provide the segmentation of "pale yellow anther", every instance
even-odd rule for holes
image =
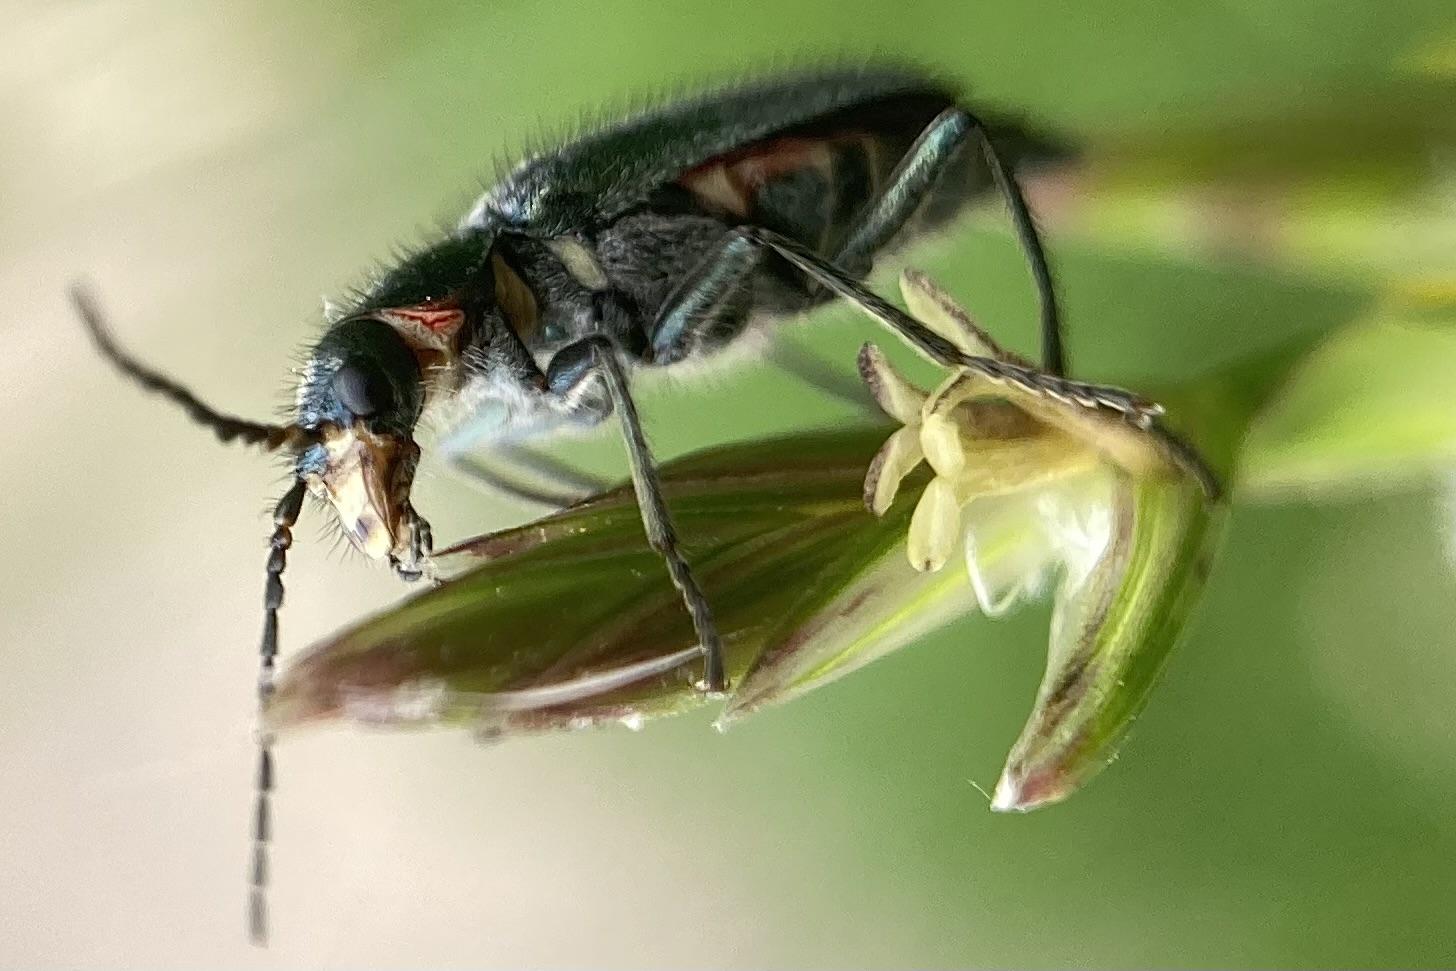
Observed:
[[[953,554],[960,541],[961,502],[950,483],[938,477],[927,486],[912,515],[907,544],[907,551],[912,567],[923,572],[931,572],[940,570]]]
[[[1098,464],[1097,453],[1058,433],[1050,432],[1019,439],[981,439],[973,442],[976,452],[955,474],[943,475],[963,504],[977,498],[1023,491],[1054,482]]]
[[[988,334],[974,323],[968,314],[919,270],[907,269],[901,272],[900,289],[910,314],[938,335],[950,341],[966,354],[1003,360],[1007,356]]]
[[[924,458],[919,431],[914,427],[904,427],[894,432],[881,448],[872,462],[870,473],[866,481],[865,490],[867,506],[874,515],[881,516],[888,510],[898,492],[899,484]]]
[[[886,414],[905,425],[918,424],[921,411],[927,399],[926,393],[912,384],[897,371],[874,343],[866,343],[861,349],[859,357],[859,367],[861,375],[877,404]]]
[[[920,428],[920,440],[927,461],[938,476],[947,477],[959,474],[967,461],[961,426],[954,420],[953,414],[935,413],[927,417]]]

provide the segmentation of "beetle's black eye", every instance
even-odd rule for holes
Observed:
[[[332,380],[332,386],[340,404],[356,417],[368,417],[387,409],[391,402],[390,390],[382,375],[376,371],[347,363],[337,371]]]

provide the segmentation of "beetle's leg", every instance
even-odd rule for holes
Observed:
[[[706,336],[722,325],[725,317],[747,314],[748,307],[739,303],[745,294],[749,279],[762,263],[764,248],[736,233],[728,233],[720,249],[714,250],[683,280],[664,302],[657,319],[651,328],[653,361],[658,364],[670,364],[688,357],[705,342]],[[792,343],[780,342],[768,353],[774,364],[803,382],[833,398],[861,408],[869,404],[861,383],[843,380],[821,361]]]
[[[857,216],[828,263],[840,267],[845,278],[854,279],[867,273],[875,255],[907,224],[934,185],[970,140],[978,143],[992,177],[1009,210],[1017,239],[1024,253],[1036,287],[1040,309],[1044,369],[1056,376],[1065,372],[1059,305],[1045,251],[1021,188],[993,144],[983,123],[963,108],[955,107],[944,110],[922,133],[894,169],[887,183]],[[689,275],[668,298],[651,333],[654,358],[660,363],[671,363],[691,353],[697,336],[711,328],[730,301],[741,294],[744,282],[762,262],[762,250],[736,231]]]
[[[1058,376],[1065,372],[1059,312],[1055,288],[1043,246],[1019,184],[1001,159],[982,122],[962,108],[954,107],[943,111],[923,132],[892,173],[888,183],[857,217],[856,223],[832,258],[832,264],[851,270],[868,267],[871,260],[909,220],[935,182],[970,139],[978,142],[988,169],[1009,210],[1015,232],[1034,279],[1040,306],[1044,370]]]
[[[690,356],[710,340],[714,331],[723,329],[726,318],[745,317],[749,309],[745,301],[750,278],[761,265],[764,253],[763,247],[737,233],[727,233],[720,248],[713,250],[666,298],[649,332],[652,336],[652,356],[655,364],[670,364]],[[792,343],[780,342],[768,353],[775,365],[831,397],[859,408],[869,404],[859,381],[844,380],[821,361]]]
[[[548,457],[506,448],[492,449],[489,464],[471,449],[452,449],[447,446],[443,450],[452,467],[463,473],[466,481],[482,486],[494,495],[502,495],[555,510],[565,508],[606,489],[610,484]]]
[[[474,455],[462,454],[450,457],[452,467],[464,474],[465,480],[483,487],[493,495],[506,497],[555,510],[562,509],[576,501],[576,496],[554,493],[530,484],[522,483],[496,470]]]
[[[406,557],[402,558],[391,557],[391,564],[399,577],[408,582],[413,582],[428,574],[433,576],[433,569],[430,560],[433,550],[432,530],[427,520],[420,516],[413,506],[409,506],[406,511],[406,521],[409,532],[409,547]]]
[[[831,264],[804,247],[771,231],[745,227],[734,231],[777,252],[796,267],[889,328],[922,353],[944,367],[959,367],[985,376],[995,382],[1013,384],[1028,391],[1087,407],[1117,412],[1135,424],[1158,435],[1186,469],[1196,476],[1211,497],[1221,494],[1220,481],[1193,447],[1155,421],[1164,412],[1161,406],[1119,387],[1079,382],[1009,360],[967,354],[899,308],[892,305]]]
[[[554,392],[566,394],[598,378],[607,397],[600,405],[603,415],[614,409],[619,419],[628,456],[634,490],[649,545],[664,558],[671,580],[682,596],[703,651],[705,675],[697,687],[708,692],[722,692],[727,686],[722,645],[711,608],[682,552],[662,490],[655,463],[629,389],[617,346],[603,333],[582,339],[562,349],[547,368],[548,385]]]
[[[713,328],[737,301],[742,300],[747,282],[763,261],[764,251],[756,242],[735,232],[725,234],[721,247],[711,252],[666,298],[650,331],[653,360],[659,364],[670,364],[690,355],[697,347],[705,333]]]
[[[735,234],[729,234],[722,249],[714,250],[665,300],[652,329],[652,362],[669,365],[688,357],[708,342],[713,330],[721,329],[724,317],[736,313],[747,314],[747,307],[735,307],[763,256],[763,247],[745,241]],[[778,341],[768,353],[775,366],[828,396],[859,408],[869,408],[863,384],[843,376],[800,346],[787,341]]]
[[[733,232],[742,239],[771,249],[808,276],[856,306],[878,322],[895,331],[912,346],[942,366],[963,368],[1049,396],[1122,413],[1140,425],[1147,425],[1162,411],[1161,407],[1121,388],[1075,381],[1043,370],[993,358],[968,355],[904,311],[887,302],[851,276],[805,247],[774,232],[754,227],[741,227]]]
[[[498,424],[484,433],[468,422],[442,437],[435,447],[465,479],[492,492],[553,509],[563,508],[605,489],[610,484],[571,467],[566,463],[510,446]],[[547,391],[547,378],[513,329],[500,326],[493,335],[489,349],[477,349],[466,357],[467,368],[472,372],[470,379],[488,386],[520,387],[528,396]],[[489,446],[489,463],[478,454],[482,446]],[[610,412],[589,416],[592,421],[603,419]]]
[[[854,304],[942,366],[958,366],[982,373],[995,380],[1014,382],[1027,389],[1097,407],[1122,412],[1144,425],[1162,409],[1122,389],[1068,380],[1053,373],[1000,360],[963,354],[956,346],[904,312],[879,297],[851,275],[804,246],[777,233],[757,227],[741,226],[731,231],[716,254],[703,262],[706,268],[688,279],[704,281],[702,286],[675,294],[660,318],[670,320],[680,316],[690,320],[704,308],[712,308],[714,295],[725,293],[729,284],[738,284],[762,258],[763,250],[772,250],[817,283]],[[716,273],[710,265],[721,256],[722,274]]]
[[[583,497],[604,492],[616,482],[584,471],[557,457],[539,453],[529,448],[513,445],[505,445],[498,452],[502,460],[509,461],[517,468],[557,486],[561,491]]]

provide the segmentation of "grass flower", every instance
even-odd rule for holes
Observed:
[[[866,505],[878,516],[889,510],[905,477],[924,461],[935,475],[916,502],[905,547],[914,570],[939,572],[958,551],[979,610],[992,617],[1055,586],[1048,666],[1033,713],[998,782],[993,809],[1025,809],[1064,798],[1110,758],[1153,684],[1202,578],[1200,559],[1218,489],[1215,478],[1191,449],[1154,423],[957,369],[930,392],[916,388],[871,343],[860,352],[860,371],[882,409],[901,424],[875,457],[865,484]],[[902,293],[913,315],[968,354],[1025,364],[1004,351],[937,287],[920,274],[902,276]]]

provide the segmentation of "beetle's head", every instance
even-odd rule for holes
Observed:
[[[417,355],[392,325],[374,317],[362,316],[337,323],[319,340],[306,365],[297,395],[297,426],[316,434],[316,440],[298,453],[296,472],[314,494],[330,503],[344,532],[356,548],[371,558],[401,559],[410,550],[409,496],[420,451],[412,436],[424,404],[424,385]]]
[[[194,421],[213,430],[223,442],[239,441],[295,455],[296,479],[274,508],[267,562],[258,695],[264,709],[271,696],[279,630],[278,615],[284,596],[282,576],[307,488],[330,503],[354,546],[373,558],[389,557],[402,579],[422,576],[420,557],[429,555],[428,528],[410,506],[409,497],[419,450],[412,437],[426,398],[421,360],[431,366],[449,352],[465,318],[458,304],[433,300],[352,316],[332,325],[311,354],[298,390],[296,421],[286,425],[253,422],[223,413],[205,404],[185,386],[130,354],[115,341],[91,293],[78,286],[71,293],[77,312],[102,355],[131,380],[181,407]],[[254,794],[254,862],[250,896],[251,933],[256,943],[266,938],[266,889],[269,801],[274,772],[269,731],[258,734],[259,758]],[[405,334],[418,337],[418,344],[407,343]]]

